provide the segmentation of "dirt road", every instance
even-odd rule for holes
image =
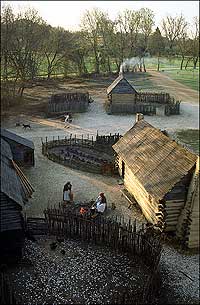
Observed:
[[[198,102],[199,104],[199,92],[195,90],[191,89],[180,83],[174,80],[173,80],[168,76],[160,72],[155,71],[153,70],[148,71],[150,72],[152,76],[151,78],[154,83],[165,88],[166,88],[166,92],[168,92],[172,94],[175,98],[184,102],[197,104]]]

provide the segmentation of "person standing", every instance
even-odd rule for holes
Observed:
[[[65,117],[65,122],[64,120],[65,124],[65,127],[63,128],[69,128],[69,123],[70,117],[68,112]]]
[[[73,202],[73,194],[71,190],[72,188],[72,186],[70,182],[68,182],[64,185],[63,192],[63,205],[66,206],[66,204]]]

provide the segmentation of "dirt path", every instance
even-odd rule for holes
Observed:
[[[195,90],[191,89],[180,83],[174,80],[173,80],[168,76],[162,73],[152,70],[150,71],[149,71],[153,77],[152,81],[157,85],[161,86],[165,88],[166,88],[166,92],[168,92],[172,94],[175,98],[184,102],[192,103],[196,104],[199,103],[199,92]]]

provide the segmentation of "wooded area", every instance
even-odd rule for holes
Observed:
[[[55,28],[48,24],[40,17],[38,12],[34,9],[27,9],[17,14],[13,12],[12,6],[6,5],[2,7],[1,26],[1,59],[2,100],[7,100],[8,106],[13,100],[22,96],[25,87],[32,86],[32,82],[36,80],[41,75],[48,79],[57,74],[59,70],[65,78],[69,75],[74,74],[83,76],[92,73],[98,74],[103,73],[119,72],[120,66],[129,69],[129,65],[137,65],[146,72],[145,61],[147,57],[154,56],[158,58],[158,64],[157,68],[159,71],[159,58],[162,56],[179,56],[182,58],[180,69],[187,68],[189,62],[193,62],[193,69],[197,67],[199,56],[199,36],[198,17],[195,17],[193,24],[189,24],[182,15],[174,17],[169,16],[162,20],[162,26],[153,32],[153,27],[155,24],[153,11],[147,8],[143,8],[137,11],[131,10],[125,10],[119,13],[117,17],[114,21],[110,19],[109,14],[99,9],[94,9],[84,13],[79,31],[71,32],[60,27]]]

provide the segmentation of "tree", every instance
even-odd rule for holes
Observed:
[[[72,36],[70,32],[65,30],[64,29],[60,27],[54,28],[52,26],[48,26],[46,29],[45,38],[43,46],[43,50],[45,57],[47,61],[47,78],[50,79],[53,72],[58,66],[66,56],[66,53],[69,53],[70,51]]]
[[[158,27],[157,27],[155,31],[150,37],[148,45],[148,50],[150,51],[151,55],[157,56],[158,58],[157,72],[158,70],[159,72],[160,63],[159,59],[164,50],[165,47],[164,40]]]
[[[76,32],[72,34],[71,47],[66,54],[65,60],[67,60],[67,58],[73,62],[74,62],[77,67],[79,76],[81,76],[88,73],[85,62],[85,59],[89,52],[89,47],[87,41],[85,41],[81,38],[84,36],[84,33],[80,31],[81,32]],[[66,63],[69,64],[69,62]]]
[[[185,57],[188,52],[188,46],[189,48],[188,41],[187,33],[185,30],[180,36],[179,40],[177,41],[177,45],[181,55],[181,59],[180,70],[184,69],[183,68],[183,65]]]
[[[20,12],[18,15],[11,18],[10,27],[12,30],[7,39],[3,41],[4,46],[3,48],[7,50],[6,53],[6,62],[9,63],[9,67],[13,72],[15,78],[15,82],[20,79],[21,84],[20,84],[18,92],[22,97],[25,86],[28,81],[33,79],[37,74],[41,59],[41,43],[44,36],[42,30],[42,25],[44,22],[36,10],[32,9],[28,9],[23,13]],[[6,30],[3,36],[9,33]],[[10,13],[11,17],[13,15]],[[5,27],[2,29],[5,30]]]
[[[162,28],[164,32],[164,34],[168,41],[169,47],[169,52],[171,56],[173,52],[173,48],[175,44],[175,43],[185,31],[186,27],[187,27],[187,23],[182,15],[174,17],[170,16],[167,16],[165,20],[164,18],[162,21]]]
[[[85,38],[89,41],[92,51],[94,55],[95,63],[95,73],[99,74],[100,70],[100,48],[99,39],[100,25],[99,21],[102,15],[102,13],[99,9],[95,8],[90,11],[87,10],[82,19],[81,24],[82,31],[85,33]]]
[[[192,30],[190,34],[191,36],[190,53],[192,57],[193,63],[193,68],[196,69],[197,64],[199,57],[199,19],[196,15],[196,17],[194,17],[192,26]]]

